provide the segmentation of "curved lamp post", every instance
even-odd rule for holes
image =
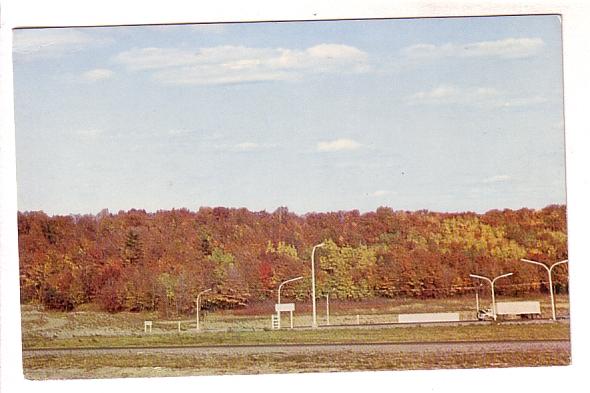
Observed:
[[[311,256],[312,282],[312,328],[317,328],[316,309],[315,285],[315,270],[314,255],[316,248],[325,246],[324,242],[319,244],[314,246],[312,250]]]
[[[207,292],[211,291],[211,288],[200,292],[197,296],[197,331],[200,331],[199,319],[200,305],[200,299],[201,295]]]
[[[472,274],[470,274],[470,277],[484,280],[490,283],[491,287],[492,301],[492,307],[493,317],[495,321],[497,318],[496,312],[495,295],[494,287],[495,281],[501,278],[507,277],[512,275],[513,273],[511,272],[509,273],[503,274],[492,279],[483,276]]]
[[[553,320],[556,320],[556,315],[554,295],[553,289],[552,276],[552,270],[555,266],[569,262],[567,259],[555,263],[549,267],[543,263],[531,260],[525,259],[521,259],[521,261],[542,266],[546,269],[548,274],[549,280],[550,292],[552,311],[552,316]]]
[[[278,288],[278,304],[282,303],[281,302],[281,294],[280,296],[281,291],[281,287],[285,284],[299,280],[304,278],[301,276],[295,278],[287,280],[281,283]]]

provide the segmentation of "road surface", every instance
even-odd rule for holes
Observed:
[[[203,354],[212,355],[245,355],[265,353],[298,354],[310,354],[340,351],[355,352],[372,352],[376,351],[384,353],[390,352],[407,354],[432,352],[439,353],[486,353],[523,351],[523,352],[544,350],[553,351],[570,351],[570,342],[566,340],[529,340],[531,341],[450,342],[410,343],[382,343],[360,344],[323,344],[285,345],[251,345],[166,347],[112,348],[80,348],[23,350],[24,357],[45,356],[76,355],[108,355],[151,354],[194,355]]]

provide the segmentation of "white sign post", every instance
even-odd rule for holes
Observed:
[[[291,330],[293,327],[293,312],[295,309],[295,304],[293,303],[285,303],[281,304],[275,304],[275,311],[277,312],[278,324],[278,329],[280,329],[281,325],[280,323],[281,319],[281,312],[289,312],[290,314],[290,322]]]

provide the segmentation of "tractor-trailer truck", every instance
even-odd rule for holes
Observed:
[[[496,303],[496,309],[498,315],[540,315],[541,313],[540,306],[540,302],[536,301],[521,301],[517,302],[500,302]]]
[[[540,302],[538,301],[519,301],[515,302],[496,302],[496,314],[498,317],[511,316],[519,316],[522,318],[534,318],[541,315]],[[478,319],[488,319],[493,318],[493,313],[491,309],[481,310],[478,314]]]

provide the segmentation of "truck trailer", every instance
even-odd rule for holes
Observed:
[[[541,316],[540,301],[517,301],[515,302],[496,302],[496,312],[497,318],[506,319],[513,317],[519,317],[522,319],[531,319]],[[478,311],[478,320],[484,320],[493,319],[493,313],[492,309],[484,309]]]

